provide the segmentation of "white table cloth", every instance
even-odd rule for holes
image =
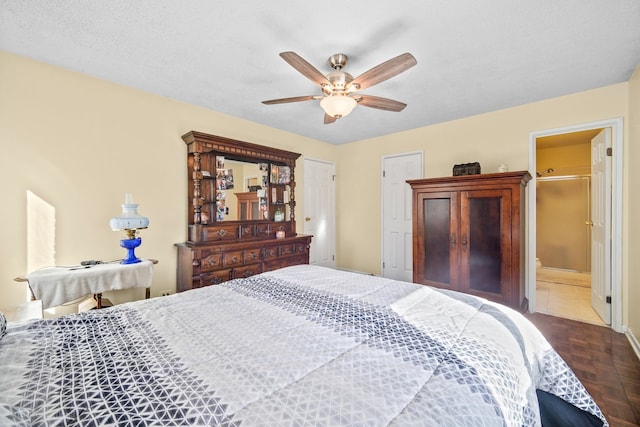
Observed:
[[[149,288],[151,284],[153,268],[153,262],[149,260],[142,260],[141,262],[133,264],[105,263],[86,267],[49,267],[37,270],[27,275],[29,285],[36,299],[42,300],[44,309],[58,306],[90,294],[98,294],[108,291],[135,288]]]

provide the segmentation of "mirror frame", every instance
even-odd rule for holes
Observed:
[[[196,131],[191,131],[181,136],[188,148],[188,174],[189,196],[193,196],[189,205],[189,228],[199,228],[227,224],[243,224],[249,222],[275,222],[271,220],[233,220],[217,221],[213,214],[207,224],[202,223],[202,213],[203,197],[201,193],[201,183],[203,179],[202,168],[203,158],[209,157],[207,161],[211,161],[211,156],[223,156],[227,159],[252,163],[265,163],[284,166],[288,166],[290,170],[289,197],[289,220],[293,232],[295,235],[295,163],[301,154],[279,149]],[[210,171],[213,176],[217,176],[217,164],[216,170]]]

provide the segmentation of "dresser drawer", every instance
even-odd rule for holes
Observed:
[[[294,252],[297,254],[305,254],[308,252],[308,248],[307,244],[303,243],[297,243],[295,244],[294,245]]]
[[[237,225],[217,225],[215,226],[207,226],[203,227],[202,232],[202,237],[201,241],[206,242],[229,241],[237,241],[239,232]]]
[[[271,260],[276,259],[280,256],[280,251],[279,249],[280,247],[276,245],[272,246],[269,246],[265,248],[264,256],[264,260],[267,261]]]
[[[227,268],[232,267],[239,266],[243,264],[243,251],[240,250],[238,251],[225,252],[223,256],[223,265]]]
[[[260,248],[254,248],[252,249],[248,249],[243,251],[243,258],[245,263],[247,264],[251,264],[259,262],[263,259],[261,255],[262,251]]]
[[[210,273],[204,274],[201,275],[199,287],[203,287],[212,285],[216,285],[227,281],[231,279],[231,269],[224,269],[226,270],[221,270]],[[194,279],[194,286],[196,281]]]
[[[203,272],[211,271],[219,269],[223,267],[222,258],[222,253],[213,253],[206,251],[201,252],[200,267],[200,271]]]
[[[280,255],[281,256],[289,256],[295,253],[295,248],[293,244],[289,244],[287,245],[282,245],[279,247]]]
[[[252,276],[263,272],[263,266],[262,262],[257,264],[253,264],[235,268],[233,270],[233,278],[244,278]]]
[[[255,236],[258,237],[268,237],[270,234],[270,224],[268,223],[257,223],[255,227]]]

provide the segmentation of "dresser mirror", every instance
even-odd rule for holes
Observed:
[[[289,213],[288,196],[290,192],[290,185],[286,183],[282,189],[282,197],[278,200],[278,191],[274,188],[278,181],[275,174],[272,178],[271,172],[277,173],[283,167],[262,162],[256,163],[231,160],[222,156],[216,156],[216,170],[211,172],[203,170],[203,174],[210,173],[211,177],[215,176],[215,186],[211,185],[207,186],[207,194],[203,194],[203,201],[216,200],[215,210],[211,213],[208,208],[201,212],[201,222],[205,224],[214,222],[229,221],[273,220],[285,221]],[[281,209],[269,209],[277,203],[281,204]]]

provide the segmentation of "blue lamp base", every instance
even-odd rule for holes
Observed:
[[[127,249],[127,254],[125,258],[119,263],[123,264],[131,264],[141,262],[141,260],[135,256],[134,251],[136,247],[140,246],[141,242],[141,238],[135,238],[131,239],[124,239],[120,240],[120,246]]]

